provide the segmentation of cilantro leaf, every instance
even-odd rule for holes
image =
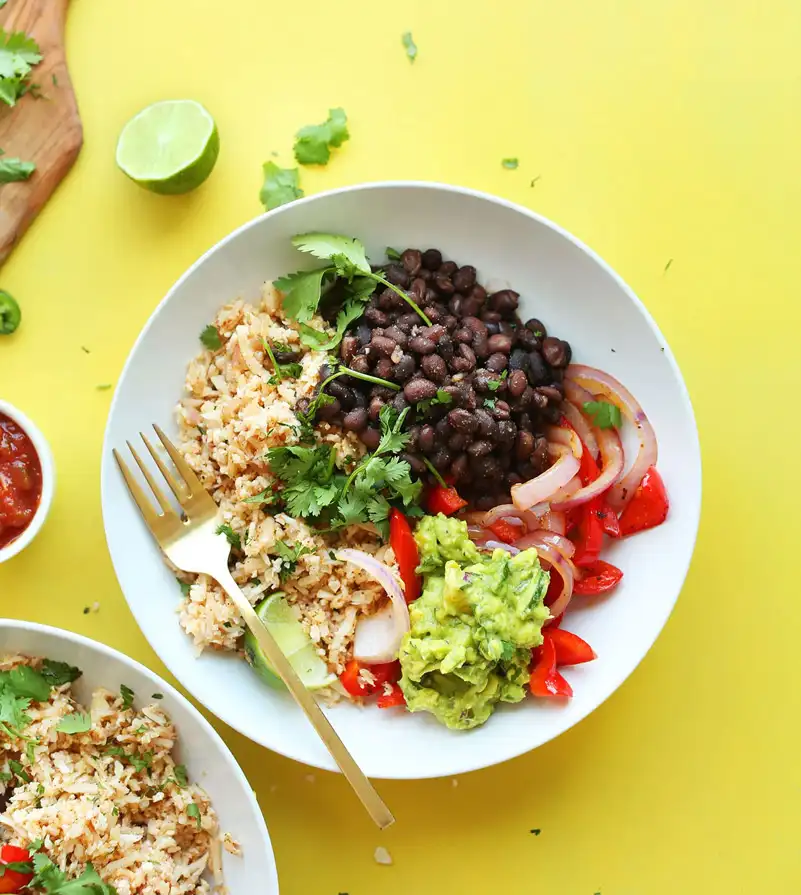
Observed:
[[[347,494],[340,502],[339,507],[339,515],[342,525],[346,526],[354,524],[363,520],[365,515],[367,504],[367,498],[362,494],[355,490]]]
[[[46,702],[50,695],[51,686],[41,673],[29,666],[22,665],[11,669],[3,679],[4,686],[15,696],[28,698],[40,702]]]
[[[422,412],[426,412],[434,405],[448,405],[452,403],[453,399],[450,393],[442,389],[438,389],[435,397],[430,399],[419,402],[416,405],[417,409]]]
[[[329,268],[307,271],[302,271],[282,277],[274,281],[273,286],[283,294],[282,308],[286,316],[301,323],[307,322],[316,314],[322,292],[324,278],[333,271]]]
[[[146,751],[140,755],[136,753],[127,753],[122,747],[112,745],[105,748],[105,754],[121,758],[127,760],[134,768],[138,772],[145,770],[150,768],[153,756],[153,751]]]
[[[174,775],[176,780],[180,786],[185,787],[188,785],[188,775],[186,767],[182,764],[179,764],[174,767]]]
[[[485,398],[483,402],[483,406],[488,409],[494,409],[497,402],[497,398]]]
[[[229,524],[219,524],[215,530],[215,534],[224,534],[230,545],[237,550],[241,550],[242,548],[241,539],[239,534],[235,532]]]
[[[23,181],[29,179],[36,167],[34,163],[23,161],[19,158],[0,158],[0,184]]]
[[[297,133],[294,148],[294,156],[299,163],[305,165],[314,164],[325,165],[329,161],[331,148],[337,148],[349,138],[346,114],[342,108],[330,109],[328,118],[324,123],[317,125],[311,125],[300,129]]]
[[[352,298],[347,301],[337,315],[336,330],[333,336],[329,336],[304,324],[300,324],[300,340],[303,345],[313,350],[324,351],[329,351],[338,346],[342,339],[348,326],[362,315],[364,308],[361,298]],[[375,282],[367,280],[371,285],[371,293],[375,286]]]
[[[410,408],[406,408],[399,414],[389,405],[384,405],[379,414],[382,435],[375,454],[388,453],[397,453],[403,450],[410,440],[410,434],[402,431],[402,426]]]
[[[19,98],[29,89],[28,77],[33,67],[39,63],[42,58],[37,42],[22,32],[8,33],[0,27],[0,98],[10,106],[14,106]]]
[[[583,403],[583,409],[585,413],[591,417],[594,424],[601,429],[606,429],[614,427],[620,427],[622,424],[622,415],[619,407],[606,401],[593,401]]]
[[[260,193],[260,200],[267,210],[272,210],[304,196],[304,192],[299,185],[299,173],[297,168],[288,169],[280,168],[274,161],[269,161],[263,164],[264,181]]]
[[[402,43],[406,51],[406,54],[412,64],[415,60],[418,54],[418,49],[413,39],[411,32],[405,32],[402,37]]]
[[[494,392],[498,390],[503,382],[507,379],[508,371],[504,370],[501,374],[499,379],[488,381],[487,385],[490,391]]]
[[[16,777],[24,783],[30,783],[32,779],[22,766],[19,761],[13,759],[9,760],[9,767]]]
[[[199,337],[202,344],[208,349],[213,351],[219,349],[222,345],[222,344],[219,332],[214,325],[209,324],[201,332]]]
[[[11,737],[19,736],[24,728],[32,721],[27,712],[31,700],[27,698],[21,698],[17,696],[7,687],[0,691],[0,728]]]
[[[298,560],[303,556],[314,552],[312,549],[304,545],[287,545],[280,541],[275,544],[276,552],[281,561],[281,565],[279,576],[282,582],[295,572]]]
[[[324,260],[333,260],[338,259],[340,263],[350,267],[354,273],[360,273],[368,275],[372,273],[366,254],[364,246],[359,239],[340,235],[315,232],[295,236],[292,240],[293,245],[299,250]]]
[[[178,583],[183,597],[188,597],[190,592],[191,587],[191,583],[183,581],[177,577],[176,580]]]
[[[87,713],[76,712],[64,716],[60,721],[56,727],[57,731],[69,734],[75,734],[87,732],[91,729],[91,716]]]
[[[201,812],[199,806],[194,802],[187,806],[186,812],[188,816],[194,818],[198,829],[201,829]]]
[[[41,890],[48,895],[117,895],[116,889],[102,880],[90,862],[79,877],[69,880],[66,874],[55,865],[52,860],[41,852],[37,852],[33,857],[34,877],[28,885],[32,889]]]
[[[276,502],[277,496],[268,485],[262,492],[242,500],[242,503],[259,505],[266,504],[272,504]]]
[[[122,700],[122,709],[125,710],[129,708],[133,705],[134,696],[135,696],[134,692],[131,688],[124,684],[120,685],[120,692]]]
[[[514,170],[518,168],[519,164],[518,158],[504,158],[501,163],[504,168],[510,170]]]
[[[399,261],[401,258],[401,253],[392,247],[388,247],[385,249],[388,260],[395,261]]]
[[[67,683],[71,683],[80,677],[82,673],[80,669],[63,662],[48,659],[44,659],[41,664],[39,672],[45,680],[49,683],[51,687],[57,687]]]

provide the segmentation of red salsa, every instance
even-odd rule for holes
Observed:
[[[9,417],[0,412],[0,548],[7,546],[21,534],[31,522],[41,499],[42,489],[42,474],[40,460],[33,444],[25,432]]]

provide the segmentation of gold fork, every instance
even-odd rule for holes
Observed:
[[[394,822],[394,817],[349,752],[326,717],[246,598],[228,570],[230,546],[224,534],[216,534],[219,508],[180,453],[159,427],[154,424],[154,429],[181,478],[176,479],[144,434],[140,434],[145,445],[183,510],[185,518],[180,517],[172,508],[148,469],[129,441],[128,446],[161,509],[158,514],[115,448],[113,452],[129,490],[159,546],[173,564],[185,572],[206,574],[218,581],[235,605],[269,661],[309,720],[331,755],[376,824],[383,830]]]

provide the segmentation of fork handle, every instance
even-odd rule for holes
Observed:
[[[210,573],[220,584],[236,606],[272,667],[278,674],[297,703],[304,712],[331,755],[370,815],[379,828],[384,829],[394,823],[394,817],[369,780],[349,752],[315,699],[304,685],[276,642],[228,571],[227,567]]]

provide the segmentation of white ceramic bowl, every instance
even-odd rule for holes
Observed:
[[[18,554],[30,544],[41,529],[50,510],[55,489],[55,465],[50,447],[44,436],[28,417],[15,407],[7,402],[0,400],[0,412],[14,421],[29,437],[40,459],[42,475],[42,493],[38,508],[30,523],[20,536],[6,546],[0,549],[0,564]]]
[[[82,636],[60,629],[27,622],[2,619],[0,623],[0,655],[19,653],[67,662],[80,668],[84,674],[72,687],[78,698],[87,704],[92,692],[100,686],[115,692],[122,683],[132,688],[135,694],[163,693],[162,705],[171,717],[179,734],[175,753],[188,770],[190,779],[198,782],[208,793],[219,818],[220,830],[231,834],[242,846],[242,856],[233,856],[223,849],[223,870],[228,891],[233,894],[255,892],[265,895],[278,895],[276,866],[267,829],[251,786],[227,746],[200,713],[173,687],[142,665],[119,652]]]
[[[424,183],[381,183],[348,188],[301,200],[262,216],[234,232],[199,260],[176,284],[151,317],[132,350],[117,389],[106,432],[102,471],[102,508],[109,547],[118,579],[141,629],[162,660],[195,697],[230,726],[277,752],[314,766],[333,770],[332,760],[287,694],[266,688],[241,659],[209,652],[198,658],[173,614],[181,595],[126,491],[110,452],[154,421],[173,427],[173,409],[181,393],[188,360],[199,350],[197,335],[221,305],[237,297],[257,298],[264,280],[315,264],[292,248],[289,237],[312,229],[361,237],[374,259],[383,258],[385,247],[435,246],[457,261],[477,266],[480,281],[505,280],[522,295],[521,314],[541,318],[549,330],[571,341],[575,360],[603,368],[632,389],[655,426],[660,446],[659,467],[670,493],[673,510],[663,526],[613,545],[608,557],[625,570],[624,584],[609,598],[570,612],[570,628],[593,644],[600,658],[589,665],[566,671],[576,695],[566,706],[534,700],[501,708],[483,727],[468,733],[448,731],[426,714],[407,714],[345,705],[332,708],[328,715],[367,774],[380,778],[422,778],[448,775],[485,767],[524,753],[560,734],[600,705],[632,672],[659,634],[677,599],[690,562],[699,522],[701,487],[699,446],[692,408],[677,365],[658,328],[634,293],[597,255],[562,229],[525,208],[469,190]]]

